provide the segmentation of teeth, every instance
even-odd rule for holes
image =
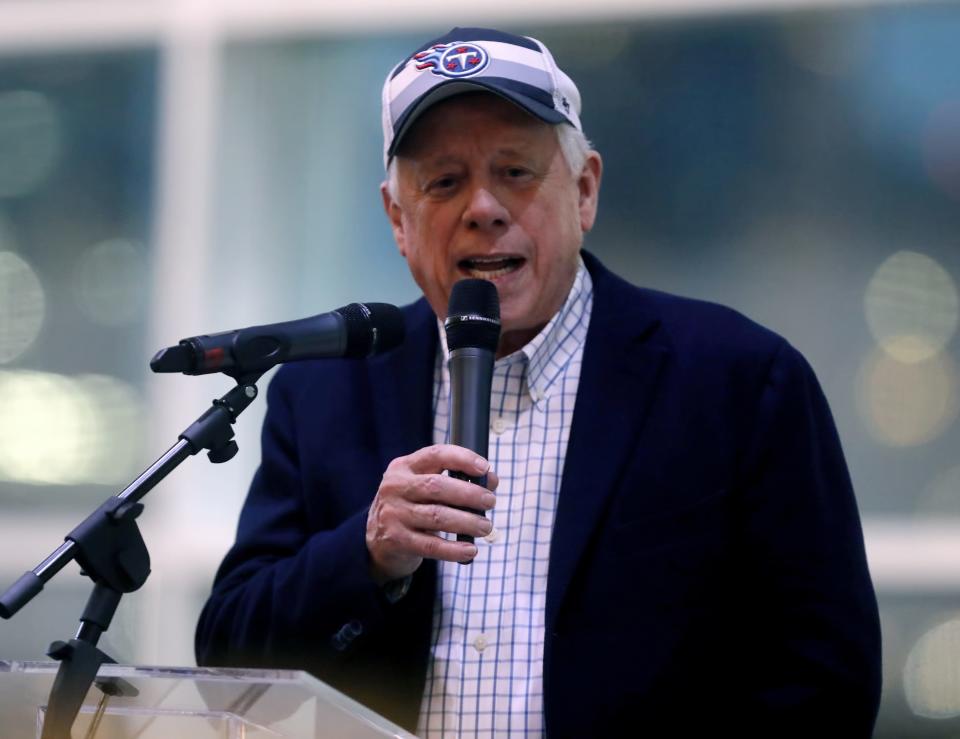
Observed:
[[[467,268],[466,271],[471,277],[483,279],[493,279],[507,274],[515,270],[520,265],[510,265],[505,267],[493,270],[485,269],[483,270]]]
[[[461,261],[460,266],[470,277],[492,279],[505,275],[518,269],[523,263],[523,259],[515,257],[506,257],[493,256],[485,257],[469,258]]]

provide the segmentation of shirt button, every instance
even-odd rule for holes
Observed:
[[[485,634],[479,634],[475,639],[473,643],[474,647],[478,652],[482,652],[487,647],[489,642]]]
[[[543,395],[540,391],[533,389],[535,390],[531,390],[531,395],[532,399],[535,403],[540,401],[543,399]]]
[[[493,528],[490,533],[483,537],[485,541],[492,544],[498,540],[499,536],[499,531],[495,528]]]
[[[498,417],[493,420],[492,427],[493,431],[497,434],[501,434],[507,429],[507,423],[502,417]]]

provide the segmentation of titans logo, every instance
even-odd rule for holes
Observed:
[[[459,78],[474,75],[483,69],[489,61],[489,57],[486,51],[477,44],[454,42],[454,43],[437,45],[414,55],[414,59],[418,70],[430,69],[433,74],[451,78]]]

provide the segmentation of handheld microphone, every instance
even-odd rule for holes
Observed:
[[[488,454],[490,403],[493,366],[501,328],[500,321],[499,298],[494,283],[481,279],[465,279],[454,284],[449,301],[448,316],[444,324],[449,352],[449,367],[451,383],[451,443],[467,448],[486,458]],[[450,471],[450,476],[485,486],[486,476],[474,478],[457,471]],[[474,542],[474,537],[459,533],[456,540]],[[471,511],[479,515],[484,516],[483,511]]]
[[[151,369],[156,373],[178,372],[193,375],[221,372],[234,376],[263,372],[278,364],[286,362],[322,358],[363,358],[398,347],[403,341],[405,333],[402,314],[396,306],[380,303],[352,303],[334,311],[303,319],[186,338],[177,345],[160,350],[150,362]]]

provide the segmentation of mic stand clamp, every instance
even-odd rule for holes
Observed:
[[[84,574],[94,580],[94,587],[85,607],[76,636],[68,642],[58,641],[51,643],[47,655],[61,663],[51,691],[41,739],[61,739],[70,737],[70,729],[101,664],[115,662],[96,646],[101,634],[108,629],[123,593],[135,591],[143,585],[150,572],[149,555],[135,520],[143,510],[143,505],[112,497],[67,536],[65,540],[73,542],[77,551],[74,555]],[[136,689],[126,681],[101,682],[97,684],[107,695],[137,695]]]
[[[188,442],[196,454],[201,449],[208,449],[208,459],[215,464],[229,461],[238,453],[238,445],[233,441],[234,431],[232,425],[238,416],[257,397],[257,389],[255,383],[263,373],[238,377],[236,386],[222,397],[214,400],[210,408],[186,430],[178,437]]]

